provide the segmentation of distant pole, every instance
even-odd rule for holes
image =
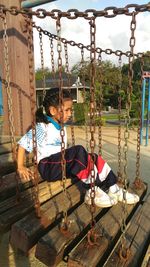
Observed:
[[[143,142],[143,133],[144,121],[144,117],[145,103],[145,92],[146,80],[147,79],[143,78],[142,89],[142,112],[141,116],[142,114],[141,126],[140,141],[141,145]]]
[[[150,113],[150,78],[148,78],[148,100],[147,113],[146,128],[146,145],[145,143],[146,147],[148,145],[149,133],[149,127]]]
[[[57,0],[26,0],[21,2],[21,7],[24,8],[33,8],[33,7],[41,5],[55,1]]]

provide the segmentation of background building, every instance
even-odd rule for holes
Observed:
[[[84,101],[84,96],[83,98],[84,92],[84,90],[89,90],[89,87],[87,86],[84,87],[80,81],[80,78],[75,76],[71,76],[69,81],[68,83],[68,78],[67,74],[63,73],[62,75],[63,87],[65,89],[70,89],[71,91],[71,95],[74,103],[83,103]],[[42,106],[43,98],[43,89],[42,84],[43,86],[43,81],[41,80],[37,80],[36,83],[36,97],[37,107],[38,107]],[[45,84],[45,90],[47,90],[53,87],[56,87],[59,83],[59,79],[58,75],[56,75],[54,80],[53,78],[46,79]],[[72,85],[70,86],[69,87],[69,82]]]

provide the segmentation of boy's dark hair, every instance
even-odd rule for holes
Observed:
[[[46,115],[51,116],[50,112],[49,111],[49,106],[58,107],[60,103],[60,99],[59,94],[60,94],[60,90],[57,86],[56,88],[52,88],[46,91],[46,95],[45,95],[43,103],[43,106],[36,111],[36,122],[41,122],[48,123],[48,121],[46,117],[43,112],[43,108],[44,107]],[[68,89],[64,89],[62,90],[63,98],[64,100],[71,99],[71,95],[69,90]]]

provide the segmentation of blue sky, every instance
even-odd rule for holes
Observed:
[[[125,52],[130,50],[129,41],[130,43],[131,29],[130,31],[131,16],[119,15],[114,18],[106,18],[104,17],[96,18],[96,47],[99,47],[103,49],[109,48],[115,51],[119,49]],[[125,0],[120,1],[116,0],[58,0],[35,8],[33,9],[43,8],[49,11],[53,9],[59,9],[63,11],[73,8],[83,11],[87,9],[91,9],[102,10],[108,6],[125,7],[126,5],[135,3],[140,5],[149,3],[148,1],[142,0],[129,1]],[[74,20],[70,20],[63,18],[61,20],[61,36],[68,40],[72,40],[78,43],[82,43],[85,45],[90,45],[90,32],[89,21],[82,18],[79,18]],[[150,12],[143,12],[138,14],[136,20],[137,21],[135,33],[136,41],[134,53],[150,51]],[[56,34],[56,22],[53,18],[48,17],[44,19],[38,19],[35,17],[34,19],[37,25],[41,26],[45,30],[47,30],[52,33]],[[68,65],[72,66],[81,60],[80,49],[74,47],[68,46],[70,64]],[[50,47],[47,36],[43,38],[44,50],[44,62],[45,66],[49,67],[50,61]],[[40,52],[38,34],[36,33],[34,34],[35,46],[35,62],[36,68],[40,66]],[[104,54],[103,56],[104,60],[110,60],[116,63],[117,62],[117,58],[113,56],[108,56]],[[54,42],[54,54],[56,65],[57,63],[57,59],[56,42]],[[85,59],[89,59],[89,52],[85,50]],[[62,52],[62,57],[64,61],[64,52]],[[128,59],[123,58],[124,63]]]
[[[99,9],[103,9],[106,7],[110,6],[123,7],[129,4],[134,3],[141,5],[144,4],[148,3],[148,1],[142,0],[129,1],[129,0],[109,0],[60,0],[56,1],[58,6],[63,10],[66,10],[72,8],[77,8],[83,11],[89,8]]]

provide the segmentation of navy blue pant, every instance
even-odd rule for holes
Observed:
[[[78,179],[82,181],[85,188],[90,188],[90,178],[91,169],[93,165],[91,164],[92,160],[90,153],[87,152],[84,147],[80,145],[76,145],[69,148],[65,150],[66,172],[66,177],[69,178],[74,179]],[[55,181],[60,180],[62,179],[61,152],[54,154],[41,160],[40,161],[38,167],[40,173],[43,179],[49,181]],[[104,161],[100,155],[94,154],[94,163],[96,167],[97,172],[96,175],[95,185],[107,190],[110,186],[114,185],[117,181],[117,177],[116,176],[105,161]],[[89,178],[88,180],[86,179]]]

